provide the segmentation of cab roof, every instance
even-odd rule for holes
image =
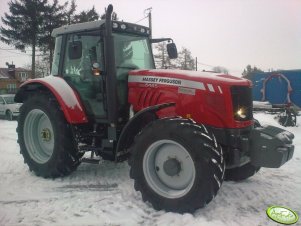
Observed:
[[[65,25],[58,28],[55,28],[52,32],[52,37],[56,37],[59,35],[67,33],[70,33],[82,31],[94,30],[101,27],[105,22],[105,20],[99,20],[95,21],[88,22],[73,24],[69,25]]]

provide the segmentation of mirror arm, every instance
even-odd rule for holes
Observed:
[[[157,43],[166,41],[171,42],[173,43],[173,39],[169,38],[160,38],[158,39],[150,39],[150,43]]]

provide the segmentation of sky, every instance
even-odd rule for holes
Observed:
[[[145,16],[145,9],[152,7],[152,16],[153,38],[172,37],[180,50],[183,46],[189,49],[194,57],[198,57],[198,70],[210,69],[214,66],[222,66],[228,69],[232,75],[240,76],[244,68],[249,64],[267,71],[271,69],[301,69],[301,0],[295,0],[192,0],[110,0],[77,0],[77,11],[90,9],[94,5],[98,13],[102,14],[106,6],[111,3],[120,20],[135,23],[139,20],[141,25],[148,25],[148,20]],[[5,67],[5,62],[14,62],[17,67],[30,63],[30,52],[22,53],[0,42],[0,67]],[[8,10],[8,0],[0,0],[1,4],[0,11],[2,17]],[[63,0],[58,1],[63,3]]]

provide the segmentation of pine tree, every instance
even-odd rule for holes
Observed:
[[[67,3],[66,2],[63,6],[58,4],[58,0],[54,0],[52,4],[47,4],[44,18],[44,22],[42,26],[43,34],[39,41],[39,45],[44,54],[48,54],[47,55],[44,60],[47,60],[49,63],[49,67],[51,71],[51,63],[52,63],[55,44],[55,40],[54,39],[51,35],[53,29],[62,26],[65,22],[65,18],[66,14],[65,9],[67,5]]]
[[[80,23],[85,22],[94,21],[99,19],[99,15],[96,11],[94,5],[91,10],[86,11],[82,11],[78,14],[74,16],[74,18],[73,22],[76,23]]]
[[[241,77],[243,77],[250,80],[252,79],[254,73],[259,72],[263,72],[259,67],[258,69],[255,65],[252,69],[252,66],[251,65],[247,65],[242,74],[243,76]]]
[[[175,67],[172,63],[168,55],[166,47],[166,42],[162,42],[157,44],[153,47],[155,48],[154,51],[155,52],[154,57],[156,68],[167,69],[167,68],[171,68]]]
[[[73,23],[76,10],[77,6],[75,2],[75,0],[72,0],[71,3],[70,8],[67,10],[66,15],[66,24],[70,25],[71,24]]]
[[[191,54],[190,50],[184,47],[182,47],[182,49],[179,53],[178,55],[176,67],[179,69],[186,70],[195,70],[195,61]]]
[[[35,75],[35,62],[36,48],[38,44],[42,32],[41,27],[43,23],[44,14],[45,10],[45,6],[48,0],[11,0],[9,3],[9,9],[10,13],[5,13],[1,20],[5,26],[1,26],[0,30],[1,36],[1,41],[18,49],[24,50],[26,46],[30,46],[32,49],[32,72],[33,78]]]

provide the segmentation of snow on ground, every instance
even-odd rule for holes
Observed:
[[[200,225],[212,226],[269,225],[278,225],[267,217],[265,211],[269,205],[281,205],[289,207],[301,214],[301,163],[301,117],[298,116],[299,127],[285,128],[295,134],[295,153],[293,159],[279,169],[262,169],[254,177],[242,182],[224,182],[217,196],[207,207],[198,210],[193,214],[178,214],[161,211],[156,211],[148,204],[143,202],[140,194],[134,190],[133,182],[129,177],[129,168],[126,162],[119,164],[107,162],[97,165],[83,164],[70,176],[53,180],[36,177],[23,162],[23,158],[19,153],[19,147],[17,143],[17,136],[15,130],[18,123],[0,120],[0,226],[15,225],[37,226],[46,225],[104,225],[108,226],[119,225],[127,225],[131,226],[138,225],[157,225],[164,226],[168,225],[179,226],[185,225],[189,226]],[[279,126],[272,116],[262,113],[258,113],[254,116],[263,124],[270,124]]]

